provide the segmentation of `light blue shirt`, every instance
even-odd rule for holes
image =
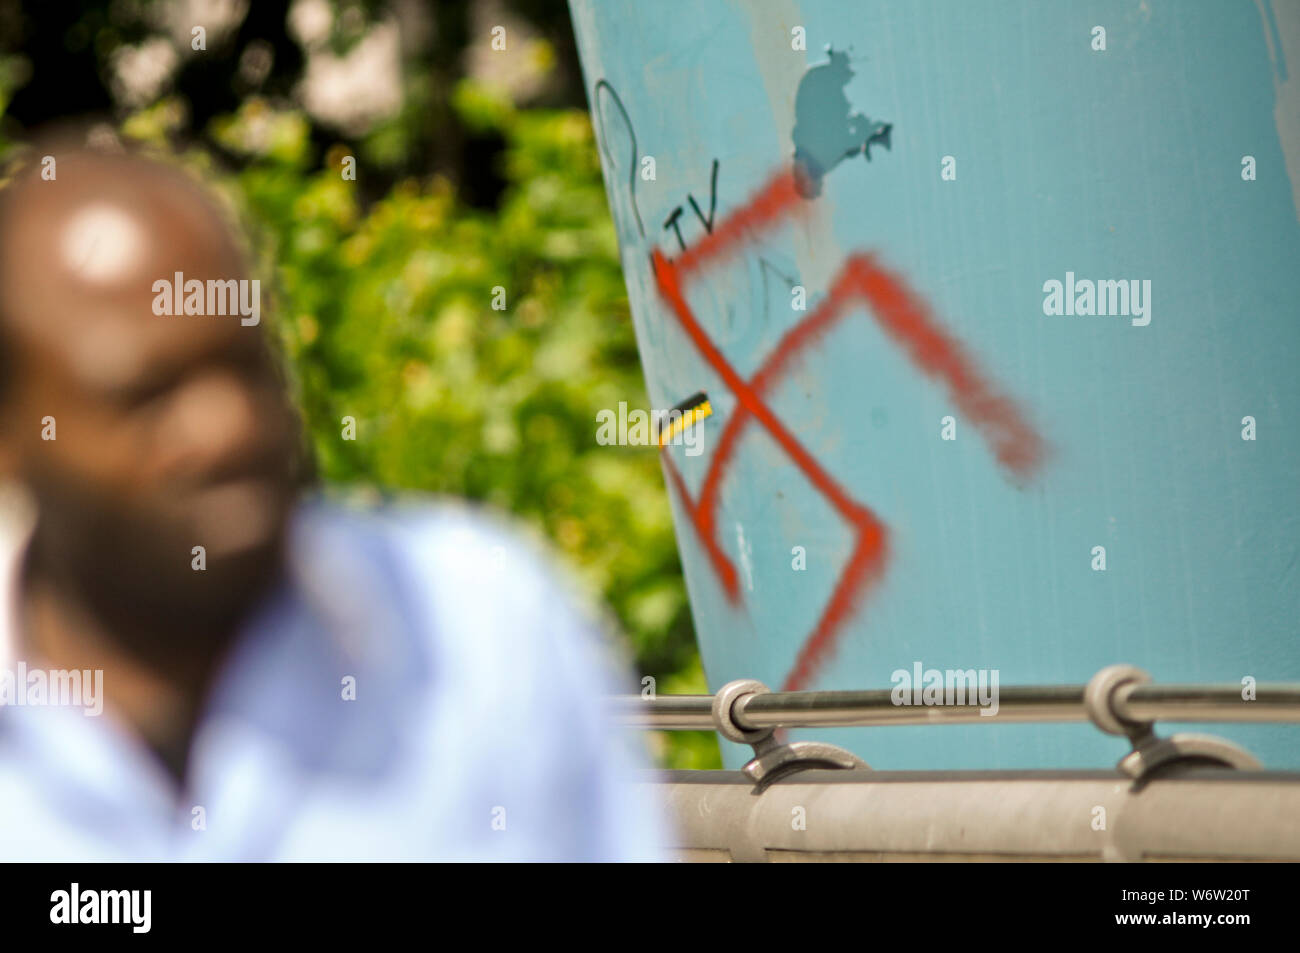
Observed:
[[[603,713],[602,698],[627,688],[602,661],[596,630],[518,536],[461,506],[403,504],[366,517],[314,502],[299,509],[291,531],[289,583],[263,606],[242,633],[201,717],[191,753],[188,789],[180,795],[160,764],[108,709],[95,718],[74,707],[0,707],[0,860],[661,860],[666,828],[651,804],[636,746]]]

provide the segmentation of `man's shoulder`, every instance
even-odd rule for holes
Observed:
[[[347,547],[352,553],[376,559],[387,557],[423,573],[422,580],[430,586],[441,580],[453,580],[473,592],[506,589],[522,596],[523,591],[561,585],[560,576],[547,565],[551,558],[545,544],[514,519],[468,502],[444,499],[398,498],[362,509],[318,501],[303,505],[297,516],[294,535],[300,552],[315,551],[331,545]]]
[[[422,638],[432,640],[443,659],[458,668],[493,667],[504,675],[528,667],[545,670],[572,652],[584,653],[594,649],[598,628],[592,609],[543,543],[518,522],[481,507],[457,501],[402,498],[362,510],[314,501],[300,512],[295,533],[299,550],[317,559],[325,551],[345,551],[355,572],[367,578],[362,588],[376,599],[400,608]]]

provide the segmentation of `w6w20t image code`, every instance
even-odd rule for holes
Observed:
[[[1171,887],[1148,890],[1120,890],[1121,912],[1114,913],[1114,921],[1117,926],[1188,927],[1204,929],[1251,926],[1254,922],[1250,902],[1253,888],[1191,887]]]

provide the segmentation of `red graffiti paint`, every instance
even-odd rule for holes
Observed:
[[[820,340],[838,320],[860,302],[921,372],[945,385],[951,398],[990,443],[998,461],[1017,479],[1028,478],[1041,464],[1045,451],[1044,442],[1013,401],[986,379],[956,339],[940,326],[921,297],[867,254],[852,254],[841,268],[820,305],[784,335],[755,374],[746,381],[734,369],[697,320],[683,293],[685,280],[741,249],[763,231],[781,223],[804,206],[791,171],[776,176],[754,197],[673,262],[656,249],[651,255],[657,289],[697,349],[736,397],[737,406],[725,424],[703,480],[698,501],[692,499],[670,454],[661,454],[668,477],[692,523],[731,604],[740,603],[736,569],[716,539],[716,515],[721,485],[745,428],[753,421],[760,425],[855,532],[854,548],[821,615],[802,645],[781,689],[789,691],[806,688],[832,653],[841,630],[870,588],[882,578],[888,554],[888,530],[868,507],[853,500],[775,415],[765,400],[773,385],[786,374],[796,356]]]

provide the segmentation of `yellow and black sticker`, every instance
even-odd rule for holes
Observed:
[[[661,448],[666,445],[676,436],[681,433],[688,427],[712,415],[712,409],[706,393],[701,390],[664,413],[661,422],[659,444]]]

